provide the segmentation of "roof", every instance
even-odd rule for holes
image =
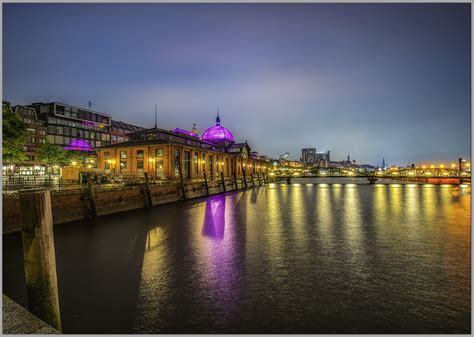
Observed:
[[[112,118],[112,116],[110,114],[102,112],[95,111],[90,109],[76,106],[60,102],[53,101],[55,102],[50,102],[46,103],[42,102],[35,102],[30,105],[28,105],[32,107],[37,106],[48,105],[55,104],[69,107],[82,110],[83,111],[91,112],[96,114],[100,114],[110,118]]]
[[[111,148],[123,147],[132,146],[154,145],[159,144],[168,144],[169,142],[165,140],[159,139],[155,139],[151,140],[131,140],[129,141],[116,143],[100,147],[97,147],[96,150]]]
[[[111,126],[114,128],[118,128],[123,130],[127,133],[130,133],[143,130],[146,128],[139,126],[119,121],[112,120],[112,122]]]
[[[235,140],[231,132],[226,128],[219,124],[217,124],[209,128],[203,133],[202,138],[203,140],[212,141],[226,141],[235,142]]]

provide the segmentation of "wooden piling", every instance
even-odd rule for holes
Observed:
[[[226,188],[225,184],[224,175],[223,171],[221,171],[221,180],[223,188],[223,190],[224,194],[226,192]]]
[[[255,187],[253,175],[252,171],[251,174],[250,172],[251,176],[252,187]]]
[[[206,192],[206,196],[209,196],[209,189],[208,185],[207,176],[205,172],[204,171],[203,177],[204,175],[205,188]]]
[[[242,166],[243,177],[245,188],[246,189],[248,188],[247,183],[246,176],[245,167]]]
[[[36,190],[34,191],[20,191],[19,195],[20,209],[20,220],[23,246],[24,266],[29,308],[30,311],[45,322],[61,332],[60,308],[59,301],[56,267],[51,199],[50,190]]]
[[[258,172],[257,173],[257,177],[259,186],[261,186],[260,176]]]
[[[262,174],[264,186],[265,185],[267,184],[265,173],[263,172]]]
[[[233,174],[234,180],[235,188],[236,192],[238,189],[238,185],[235,171]]]
[[[179,157],[178,162],[178,166],[180,178],[180,187],[182,194],[182,199],[184,200],[186,199],[184,185],[184,180],[183,176],[181,163],[181,159]]]
[[[149,184],[149,180],[148,173],[146,172],[144,173],[145,181],[145,188],[146,200],[147,202],[146,207],[150,208],[153,206],[152,203],[151,193]]]
[[[97,216],[96,206],[95,199],[95,193],[93,184],[92,175],[89,171],[87,174],[88,197],[90,209],[90,214],[91,218],[96,218]]]

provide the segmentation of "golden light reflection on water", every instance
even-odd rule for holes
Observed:
[[[419,188],[405,188],[405,202],[406,216],[409,223],[409,228],[414,228],[412,227],[417,226],[420,220]]]
[[[307,235],[305,234],[306,216],[306,203],[308,199],[304,193],[304,190],[300,189],[295,189],[291,191],[290,201],[292,205],[291,222],[291,226],[295,241],[299,248],[303,248],[307,242]]]
[[[363,244],[362,231],[361,212],[358,188],[349,188],[344,190],[344,211],[345,227],[346,241],[350,248],[353,259],[358,261],[357,265],[361,268],[361,262],[363,262],[364,249]]]
[[[399,218],[402,207],[402,198],[403,190],[398,186],[395,184],[390,184],[389,187],[390,204],[391,216],[396,217],[394,218]]]
[[[136,320],[134,325],[141,328],[143,332],[148,330],[147,325],[153,326],[153,322],[150,322],[149,312],[159,312],[163,302],[165,302],[170,295],[169,289],[172,289],[172,284],[170,284],[170,265],[173,261],[166,244],[167,235],[163,227],[156,227],[149,230],[147,235],[141,275],[141,279],[138,293],[137,310]]]
[[[333,241],[334,240],[333,235],[334,228],[333,219],[333,214],[332,205],[330,197],[330,189],[322,189],[318,191],[316,200],[317,204],[315,217],[319,218],[318,224],[319,234],[322,240],[327,242],[329,244],[322,247],[332,247]]]
[[[281,193],[277,190],[269,190],[267,196],[268,222],[267,224],[270,230],[270,234],[263,240],[263,244],[267,245],[269,254],[270,256],[269,260],[274,267],[278,262],[283,252],[282,248],[283,244],[282,235],[283,229],[281,209]],[[259,242],[253,242],[256,245],[261,243]]]
[[[436,204],[436,194],[437,192],[433,185],[430,185],[426,184],[428,185],[423,185],[422,194],[422,213],[424,217],[427,221],[432,221],[434,217],[438,214],[438,210]]]

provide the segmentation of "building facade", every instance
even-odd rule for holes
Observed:
[[[220,119],[218,115],[215,125],[207,129],[200,138],[196,133],[180,129],[169,131],[158,128],[148,129],[129,134],[130,141],[108,145],[97,149],[99,170],[112,175],[135,176],[143,176],[146,172],[150,178],[164,179],[193,179],[197,178],[218,179],[225,177],[259,175],[268,173],[269,163],[259,158],[252,158],[250,146],[246,143],[236,143],[231,132],[220,124]]]
[[[316,163],[316,149],[314,148],[305,148],[307,149],[302,149],[302,162],[306,165],[315,165]]]
[[[27,125],[27,129],[29,136],[24,148],[28,159],[24,164],[37,164],[38,162],[36,158],[36,149],[40,146],[46,142],[47,132],[47,128],[44,122],[38,119],[35,109],[29,107],[17,105],[18,106],[13,107],[13,113],[18,113]]]
[[[47,127],[47,141],[52,144],[63,146],[66,150],[78,150],[91,151],[98,147],[109,145],[111,141],[110,129],[111,125],[111,116],[107,114],[56,102],[50,103],[34,103],[29,106],[35,110],[37,115],[40,120],[44,121]]]

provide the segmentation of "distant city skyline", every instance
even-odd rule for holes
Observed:
[[[275,158],[288,151],[294,160],[300,159],[302,148],[315,148],[319,151],[331,150],[331,161],[345,160],[348,154],[359,162],[380,166],[384,157],[387,165],[394,164],[455,162],[460,157],[470,159],[471,39],[470,4],[120,4],[3,4],[3,99],[15,104],[56,101],[87,108],[90,100],[92,110],[111,114],[113,119],[153,128],[155,103],[158,107],[158,126],[165,129],[180,128],[190,130],[195,122],[200,133],[215,123],[216,110],[219,106],[222,124],[232,131],[238,142],[247,140],[254,150]]]

